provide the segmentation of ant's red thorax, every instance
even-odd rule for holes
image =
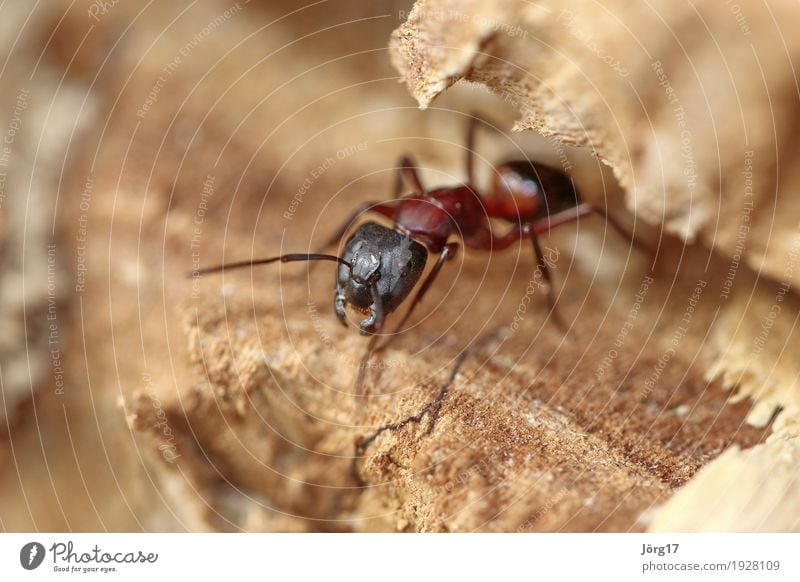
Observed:
[[[420,195],[403,199],[398,206],[395,218],[397,228],[408,235],[421,240],[433,250],[441,248],[452,234],[469,234],[482,227],[486,220],[486,212],[476,194],[467,186],[457,186],[455,187],[444,187],[428,191]]]

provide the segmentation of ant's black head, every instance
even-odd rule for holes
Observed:
[[[409,237],[389,228],[370,222],[360,227],[347,242],[342,259],[348,263],[339,265],[334,305],[339,319],[346,324],[345,308],[348,304],[370,315],[359,324],[363,333],[371,333],[380,329],[385,314],[392,312],[405,300],[422,274],[427,260],[427,249]]]
[[[260,259],[254,259],[224,264],[192,271],[188,276],[192,277],[259,265],[300,261],[330,261],[339,263],[335,300],[335,310],[341,322],[346,325],[346,306],[350,305],[370,315],[360,323],[361,332],[366,334],[378,332],[382,327],[385,315],[395,310],[408,296],[424,270],[427,259],[427,251],[424,246],[405,235],[375,223],[366,223],[357,230],[347,242],[343,257],[320,253],[294,253]]]

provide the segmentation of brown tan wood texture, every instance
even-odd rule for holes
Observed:
[[[63,128],[48,138],[50,158],[32,162],[42,181],[37,227],[27,235],[55,245],[58,339],[65,389],[57,390],[49,343],[31,344],[31,391],[8,361],[21,343],[0,344],[7,433],[0,444],[0,515],[4,529],[355,531],[620,531],[652,529],[796,529],[798,396],[796,351],[798,214],[791,165],[797,105],[793,68],[797,39],[786,31],[797,7],[779,2],[757,11],[741,7],[747,23],[717,4],[469,2],[329,2],[307,7],[290,2],[214,2],[138,6],[124,1],[95,14],[90,2],[58,3],[36,14],[9,53],[31,95],[23,121]],[[394,345],[373,360],[362,394],[352,384],[367,340],[333,316],[333,266],[293,264],[187,279],[190,269],[230,260],[314,250],[360,202],[390,198],[399,157],[414,153],[426,183],[435,186],[463,181],[464,126],[474,111],[497,127],[480,133],[476,147],[479,180],[487,184],[494,162],[526,156],[562,168],[574,177],[586,199],[606,209],[636,237],[636,246],[593,215],[543,237],[566,330],[554,325],[528,243],[495,253],[459,252]],[[28,220],[23,208],[4,203],[0,210],[4,285],[23,237],[8,222]],[[47,268],[34,256],[26,289],[38,286],[41,296],[27,307],[26,318],[48,329]],[[1,315],[14,320],[20,301],[3,304]],[[676,94],[686,118],[677,118],[667,87]],[[749,228],[744,246],[736,250],[743,219]],[[18,91],[3,89],[3,104],[13,104]],[[691,133],[688,162],[682,131]]]

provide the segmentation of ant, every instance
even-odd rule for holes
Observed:
[[[471,115],[467,126],[465,149],[466,184],[426,189],[412,158],[406,155],[401,158],[395,184],[395,195],[391,201],[363,203],[353,212],[328,241],[324,249],[339,243],[354,222],[365,212],[374,212],[394,221],[392,229],[371,221],[361,225],[346,242],[343,257],[322,253],[298,253],[226,264],[194,271],[193,275],[207,274],[223,270],[277,262],[312,261],[330,261],[338,263],[334,301],[335,313],[343,325],[347,326],[346,309],[349,305],[367,316],[360,322],[360,333],[372,336],[362,359],[356,383],[358,389],[362,386],[368,362],[375,352],[387,348],[396,333],[376,349],[386,316],[397,309],[411,293],[424,272],[429,254],[439,255],[435,263],[416,293],[407,311],[395,329],[401,329],[431,287],[444,264],[455,256],[461,244],[452,240],[458,236],[465,247],[478,250],[502,250],[523,239],[530,239],[539,270],[548,288],[548,302],[557,324],[556,297],[549,268],[537,237],[555,227],[593,213],[602,215],[613,228],[630,240],[630,235],[601,209],[583,202],[571,178],[559,170],[531,161],[508,161],[496,167],[487,193],[481,194],[475,184],[473,148],[476,130],[482,119]],[[492,231],[489,219],[502,219],[512,224],[506,233],[498,235]],[[400,198],[406,180],[414,188],[413,193]]]

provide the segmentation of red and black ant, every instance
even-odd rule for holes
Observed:
[[[325,249],[340,241],[357,218],[365,212],[376,212],[394,221],[393,229],[370,221],[359,227],[346,243],[342,257],[322,253],[288,254],[270,258],[244,261],[202,269],[191,274],[195,275],[276,262],[311,261],[333,261],[339,263],[333,307],[339,319],[346,326],[346,307],[350,306],[367,315],[360,323],[361,334],[372,336],[361,364],[356,383],[360,388],[369,361],[374,353],[387,315],[397,309],[411,293],[424,271],[429,253],[438,254],[436,262],[416,293],[409,308],[396,328],[401,329],[432,285],[444,264],[454,257],[460,245],[451,239],[458,236],[467,248],[482,250],[502,250],[525,238],[530,239],[541,275],[548,286],[548,301],[555,318],[556,298],[550,271],[537,237],[557,226],[593,213],[600,213],[610,225],[626,237],[631,237],[601,209],[582,201],[572,180],[559,170],[531,161],[509,161],[496,167],[488,193],[481,194],[475,185],[473,148],[476,128],[482,120],[472,115],[468,123],[466,137],[466,184],[428,190],[424,186],[411,156],[402,156],[396,181],[394,200],[364,203],[349,216],[326,244]],[[512,224],[507,232],[497,235],[492,231],[489,219],[502,219]],[[405,179],[414,189],[413,193],[400,198]],[[395,333],[379,349],[388,347]]]

